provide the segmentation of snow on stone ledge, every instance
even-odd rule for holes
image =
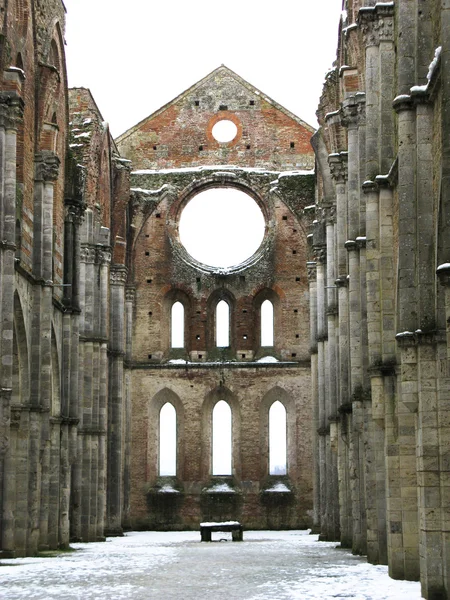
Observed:
[[[443,263],[437,267],[437,272],[448,270],[450,270],[450,263]]]
[[[202,522],[200,523],[200,527],[220,526],[231,526],[235,525],[239,526],[241,524],[237,521],[228,521],[224,522]]]
[[[153,190],[146,189],[137,187],[130,188],[130,191],[133,192],[140,193],[149,196],[157,196],[167,189],[167,191],[171,189],[170,185],[166,184],[163,184],[159,189]]]
[[[428,72],[427,76],[427,80],[430,81],[431,80],[438,63],[442,50],[442,46],[440,46],[436,48],[434,57],[431,63],[430,63]]]
[[[264,492],[275,493],[280,493],[278,492],[285,493],[290,493],[291,491],[285,484],[281,482],[278,482],[275,484],[270,488],[264,490]]]
[[[199,173],[212,171],[223,172],[224,175],[227,175],[226,171],[234,171],[246,173],[252,173],[266,175],[274,175],[287,177],[297,175],[314,175],[314,169],[309,170],[275,171],[264,168],[254,167],[239,167],[235,165],[206,165],[208,166],[188,167],[183,167],[171,169],[170,168],[162,169],[144,169],[136,170],[131,173],[134,175],[155,175],[181,173]]]
[[[275,357],[271,356],[267,356],[263,357],[256,361],[259,363],[275,363],[280,362]]]
[[[159,493],[174,493],[178,494],[181,492],[172,486],[169,484],[165,484],[159,489]]]
[[[236,493],[234,489],[230,487],[228,483],[218,483],[207,489],[206,490],[207,493]]]

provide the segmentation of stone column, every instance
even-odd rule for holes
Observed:
[[[0,334],[1,363],[0,388],[0,551],[3,556],[13,556],[15,549],[14,529],[15,531],[14,510],[15,498],[11,484],[15,474],[11,451],[9,447],[10,433],[13,349],[14,294],[15,252],[16,186],[17,127],[23,111],[23,102],[17,94],[0,92],[0,230],[1,234],[0,251]]]
[[[388,495],[388,545],[390,574],[394,577],[415,580],[419,579],[418,526],[417,497],[415,415],[418,405],[418,358],[414,335],[417,325],[417,292],[415,263],[417,248],[417,214],[415,180],[416,163],[415,156],[415,114],[410,96],[401,96],[393,103],[398,116],[399,154],[398,152],[399,186],[398,243],[401,249],[398,260],[398,336],[401,364],[399,375],[399,399],[396,416],[398,421],[393,423],[392,428],[398,426],[397,446],[398,450],[398,460],[395,469],[387,473],[390,481]],[[402,511],[402,520],[398,520],[399,509]]]
[[[70,539],[80,539],[81,472],[78,461],[78,427],[80,420],[82,405],[80,394],[80,363],[80,308],[81,264],[81,240],[80,231],[82,223],[82,210],[73,219],[73,269],[71,302],[73,312],[70,325],[70,335],[71,339],[70,350],[70,387],[68,399],[68,417],[67,421],[68,433],[68,458],[70,471],[70,504],[69,508],[70,520]]]
[[[105,520],[106,516],[107,462],[107,449],[106,440],[107,428],[108,382],[109,374],[107,340],[109,336],[109,291],[110,271],[111,253],[109,248],[104,247],[98,251],[100,264],[100,303],[101,307],[100,330],[100,337],[102,340],[100,348],[100,382],[98,416],[98,473],[97,506],[96,539],[100,540],[104,539]]]
[[[38,546],[43,549],[48,547],[49,493],[50,477],[50,453],[51,443],[50,418],[52,403],[52,366],[51,351],[53,302],[53,284],[52,279],[53,263],[53,206],[54,184],[59,174],[59,159],[53,152],[43,151],[35,154],[34,215],[34,236],[33,273],[39,284],[34,287],[31,341],[31,395],[32,411],[30,415],[30,511],[31,530],[29,552],[37,551]]]
[[[319,449],[319,438],[318,434],[319,422],[318,378],[317,332],[317,294],[316,271],[316,261],[311,261],[307,263],[309,287],[310,313],[310,340],[311,362],[311,377],[313,412],[313,443],[314,471],[313,488],[314,502],[313,529],[314,533],[320,533],[321,528],[320,517],[321,513],[320,498],[320,472]]]
[[[450,433],[448,425],[448,408],[450,404],[450,269],[447,262],[437,269],[437,275],[445,293],[445,340],[439,339],[436,367],[438,371],[437,384],[437,417],[439,469],[437,469],[438,461],[436,454],[435,443],[423,448],[419,461],[419,484],[421,488],[421,500],[430,506],[425,512],[425,518],[421,533],[421,570],[422,594],[432,598],[434,593],[436,598],[449,598],[448,587],[450,563],[450,509],[448,500],[450,496],[450,463],[449,459]],[[435,421],[431,417],[432,405],[427,406],[424,401],[422,405],[423,414],[424,440],[428,439],[427,434],[435,435]],[[448,32],[450,40],[450,5],[449,3]],[[420,472],[424,466],[429,473]],[[422,487],[421,483],[428,483],[427,488]],[[440,480],[436,481],[437,472]],[[426,482],[420,480],[426,477]],[[440,501],[437,507],[437,497]]]
[[[107,520],[106,525],[107,535],[122,535],[123,491],[123,476],[124,460],[123,453],[124,441],[123,437],[124,429],[124,371],[125,337],[124,323],[125,313],[125,287],[127,272],[126,268],[120,265],[111,266],[110,319],[109,372],[108,436],[107,440],[108,454],[107,509]]]
[[[326,290],[326,305],[328,340],[327,346],[326,393],[326,417],[329,430],[329,443],[327,447],[327,489],[328,523],[327,540],[340,540],[338,481],[337,454],[338,418],[337,408],[338,404],[338,384],[337,375],[338,343],[337,324],[338,320],[337,293],[335,282],[337,275],[335,253],[336,220],[335,207],[331,206],[325,210],[326,220],[327,283]]]
[[[318,359],[318,429],[320,477],[320,499],[321,513],[320,517],[321,527],[321,539],[327,540],[329,506],[327,500],[327,439],[329,435],[329,431],[326,416],[326,345],[327,337],[325,307],[325,288],[326,280],[325,276],[326,268],[326,249],[322,246],[314,247],[316,262],[317,307],[317,337]],[[322,230],[322,223],[320,227]]]
[[[346,191],[347,169],[347,153],[329,155],[329,166],[336,185],[336,268],[338,275],[336,282],[338,289],[339,335],[339,368],[338,372],[339,384],[339,406],[349,402],[349,342],[348,319],[348,304],[347,277],[348,273],[347,262],[347,252],[345,248],[345,242],[347,238],[347,204]]]
[[[338,294],[338,303],[339,327],[336,333],[339,343],[337,350],[339,359],[337,370],[337,375],[339,384],[338,393],[338,409],[340,416],[337,425],[338,451],[338,471],[341,543],[342,547],[352,547],[352,506],[350,489],[349,450],[352,414],[351,409],[349,383],[349,360],[348,281],[347,252],[345,248],[345,243],[347,239],[347,192],[346,188],[347,174],[347,152],[339,154],[331,154],[328,159],[331,173],[336,185],[336,253],[335,258],[336,266],[335,270],[337,275],[335,282]]]
[[[131,286],[126,286],[126,338],[125,369],[125,415],[124,448],[124,486],[123,519],[124,525],[128,525],[130,512],[130,488],[131,466],[131,445],[132,441],[131,424],[131,417],[132,413],[131,398],[132,393],[131,384],[131,372],[129,365],[132,359],[133,314],[136,289]]]

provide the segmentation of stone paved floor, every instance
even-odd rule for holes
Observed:
[[[109,538],[105,543],[73,544],[77,551],[52,558],[30,558],[0,561],[0,598],[7,600],[34,599],[42,600],[55,599],[117,600],[128,599],[144,600],[201,599],[257,600],[286,599],[317,600],[351,598],[355,600],[417,600],[421,597],[419,583],[393,581],[388,576],[386,567],[368,565],[363,558],[353,556],[347,551],[336,548],[336,544],[318,542],[316,537],[302,531],[268,532],[244,531],[244,542],[231,542],[228,534],[216,533],[212,543],[200,543],[199,532],[132,532],[121,538]],[[227,542],[218,542],[219,538],[228,538]]]

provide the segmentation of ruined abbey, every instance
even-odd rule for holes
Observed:
[[[98,541],[131,529],[198,529],[200,521],[237,519],[250,529],[308,528],[375,563],[388,565],[392,578],[420,580],[424,599],[449,600],[450,596],[450,0],[344,0],[335,63],[327,74],[318,107],[318,131],[223,65],[114,140],[88,88],[68,89],[64,53],[65,8],[62,0],[3,0],[0,10],[0,278],[0,557],[31,556],[40,550],[67,547],[72,540]],[[183,210],[201,194],[219,190],[240,191],[260,212],[264,223],[261,243],[247,258],[223,268],[192,256],[179,233]],[[219,464],[215,442],[222,430],[229,433],[228,459]],[[275,409],[284,425],[282,439],[273,437]],[[233,133],[224,139],[217,131],[226,122]],[[164,442],[171,427],[172,447]]]

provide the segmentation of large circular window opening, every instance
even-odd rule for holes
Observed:
[[[215,140],[221,143],[226,143],[230,142],[234,139],[237,134],[238,129],[235,123],[230,120],[224,119],[217,122],[213,127],[211,132]]]
[[[196,260],[211,267],[220,268],[229,268],[240,264],[252,256],[258,249],[263,241],[265,230],[265,220],[261,210],[256,202],[246,193],[233,188],[213,188],[199,193],[190,200],[182,212],[179,223],[179,232],[180,240],[189,254]]]

